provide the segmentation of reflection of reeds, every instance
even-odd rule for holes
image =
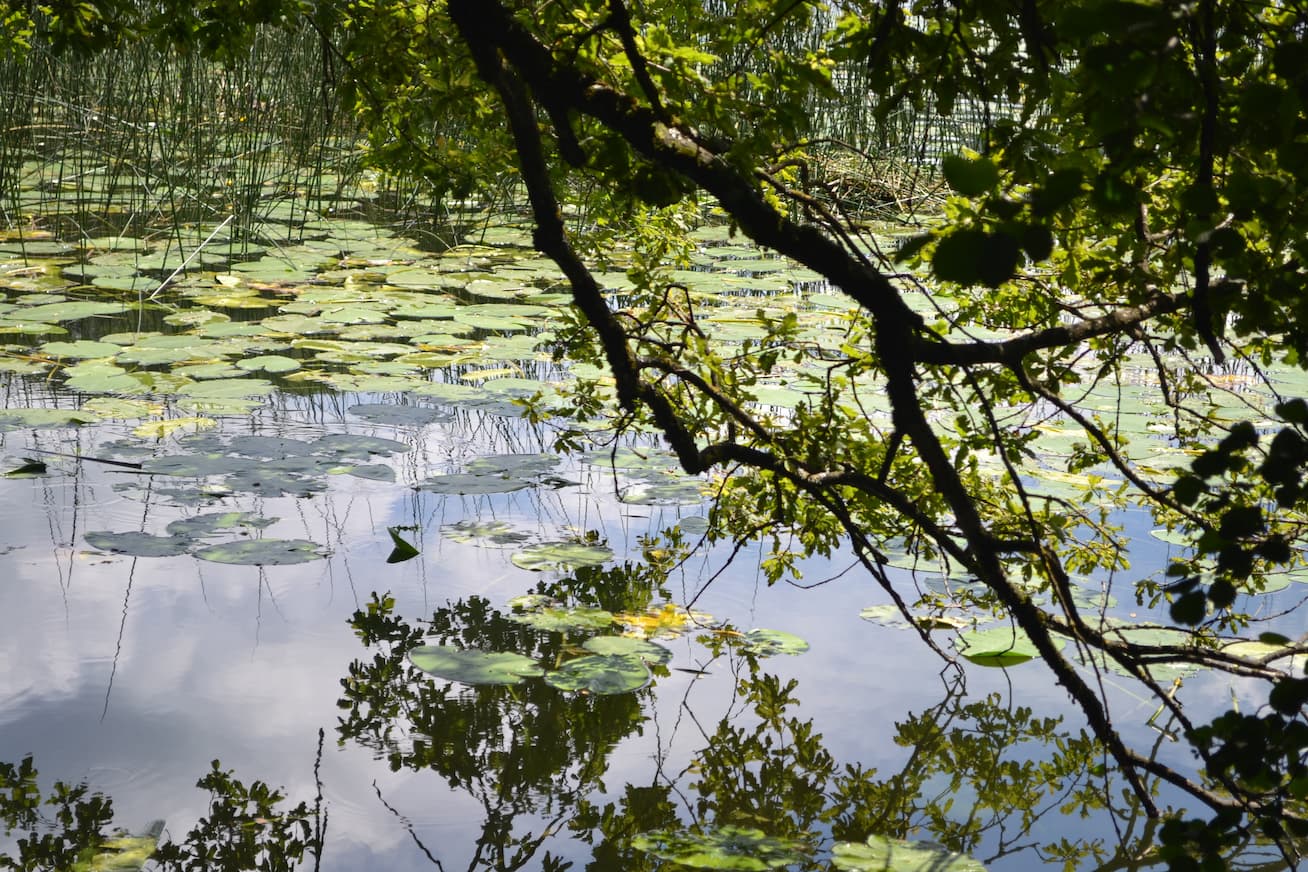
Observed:
[[[151,44],[130,45],[91,57],[55,52],[38,44],[25,56],[0,56],[0,227],[20,228],[34,219],[62,233],[90,236],[164,228],[183,240],[189,224],[209,229],[231,215],[233,240],[285,237],[310,212],[348,210],[378,199],[377,185],[365,191],[359,132],[352,113],[340,108],[331,66],[323,63],[323,39],[307,25],[299,30],[272,30],[259,34],[245,51],[225,66],[188,54],[162,55]],[[408,180],[392,179],[380,184],[380,193],[395,202],[429,206]]]

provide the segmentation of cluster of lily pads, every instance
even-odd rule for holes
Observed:
[[[562,691],[603,695],[634,692],[649,684],[656,669],[672,661],[673,652],[653,639],[672,639],[694,629],[729,634],[744,650],[756,656],[803,653],[809,646],[803,639],[783,631],[758,629],[741,634],[723,627],[709,615],[669,603],[636,614],[614,613],[597,607],[565,606],[542,594],[528,594],[510,600],[510,619],[543,632],[589,634],[581,646],[582,653],[549,670],[529,657],[514,652],[465,649],[444,645],[420,645],[407,652],[412,665],[439,678],[471,685],[517,684],[529,678],[543,677],[545,683]],[[621,627],[621,634],[607,632]]]
[[[261,517],[246,512],[233,511],[202,514],[169,522],[164,536],[140,531],[115,532],[107,531],[89,531],[84,537],[87,543],[100,551],[140,557],[166,557],[187,554],[206,561],[242,565],[276,565],[302,563],[326,557],[326,549],[311,541],[298,539],[247,538],[215,543],[207,541],[216,535],[228,535],[234,531],[253,532],[272,525],[278,519]]]
[[[804,840],[769,835],[753,827],[724,825],[701,830],[682,830],[668,829],[639,834],[631,844],[637,849],[685,867],[742,872],[764,872],[796,864],[812,858],[812,847]],[[862,843],[840,842],[833,847],[830,865],[843,872],[985,872],[985,866],[975,859],[930,842],[911,841],[874,835]]]

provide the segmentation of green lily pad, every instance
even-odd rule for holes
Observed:
[[[886,603],[867,607],[861,610],[859,615],[862,619],[881,626],[898,629],[908,629],[912,626],[904,617],[898,607],[892,603]]]
[[[693,478],[686,478],[654,482],[639,482],[622,489],[618,497],[624,503],[636,505],[695,505],[704,502],[703,481]]]
[[[250,512],[236,511],[199,514],[192,517],[179,519],[169,523],[166,528],[168,533],[176,537],[203,537],[219,532],[237,528],[262,529],[272,525],[278,519],[272,518],[265,518]]]
[[[701,536],[707,532],[709,528],[709,518],[702,516],[689,516],[678,519],[676,526],[680,528],[682,532],[690,536]]]
[[[889,869],[898,872],[986,872],[985,866],[975,859],[930,842],[914,842],[873,835],[864,843],[837,842],[832,851],[832,864],[843,872],[884,872]]]
[[[325,549],[315,543],[305,540],[258,539],[237,541],[217,544],[196,550],[193,554],[198,558],[213,562],[238,565],[280,565],[301,563],[324,558],[327,553]]]
[[[179,392],[186,396],[199,399],[241,399],[271,394],[276,389],[270,382],[256,378],[240,378],[238,379],[217,379],[185,385]]]
[[[423,671],[444,679],[471,685],[509,685],[521,683],[525,678],[540,676],[544,671],[536,662],[525,656],[509,652],[490,652],[445,646],[423,645],[409,651],[408,656],[413,665]]]
[[[396,481],[396,475],[394,469],[384,464],[367,464],[342,468],[338,470],[354,477],[372,481],[392,483]]]
[[[701,833],[683,830],[661,830],[637,835],[632,841],[633,848],[691,868],[756,872],[779,868],[802,861],[807,855],[807,846],[801,841],[770,836],[757,829],[727,825]]]
[[[634,656],[648,663],[665,664],[672,659],[672,651],[663,646],[647,640],[627,636],[606,635],[591,637],[581,646],[594,654],[612,656]]]
[[[430,478],[416,485],[415,489],[444,494],[459,494],[468,495],[502,493],[517,491],[531,486],[531,482],[499,475],[449,474]]]
[[[532,571],[566,571],[585,566],[599,566],[613,557],[613,550],[604,545],[590,545],[574,542],[547,542],[528,546],[511,556],[510,560],[518,567]]]
[[[538,611],[546,607],[553,601],[549,596],[542,594],[524,594],[511,598],[507,603],[510,608],[516,610],[527,610]]]
[[[1009,666],[1025,662],[1039,656],[1038,651],[1024,631],[1007,625],[960,634],[958,650],[960,654],[974,663],[984,666]]]
[[[315,453],[328,453],[337,458],[355,457],[365,459],[371,455],[387,455],[412,451],[412,446],[398,441],[372,436],[340,433],[326,435],[314,441],[311,445]]]
[[[579,630],[592,630],[605,629],[613,624],[613,614],[603,609],[591,607],[560,608],[547,607],[509,615],[510,619],[542,631],[553,632],[567,632]]]
[[[809,651],[809,643],[800,637],[783,631],[764,629],[752,629],[744,635],[744,646],[745,650],[760,656],[771,656],[779,654],[796,655]]]
[[[27,408],[0,409],[0,431],[16,427],[33,428],[56,428],[76,426],[96,422],[96,416],[75,410],[35,407]]]
[[[90,359],[108,357],[112,357],[122,350],[119,346],[103,342],[88,340],[76,341],[54,341],[43,344],[39,349],[41,353],[50,357],[77,359]]]
[[[484,547],[511,547],[519,545],[531,538],[529,533],[516,530],[508,523],[501,521],[463,520],[455,523],[442,526],[440,530],[442,536],[456,542]]]
[[[501,454],[481,456],[469,462],[466,468],[469,473],[483,474],[493,473],[526,477],[550,473],[559,465],[560,459],[558,454]]]
[[[6,313],[6,320],[26,322],[50,322],[74,320],[97,316],[121,314],[127,310],[123,304],[91,301],[68,301],[15,309]]]
[[[646,686],[652,677],[648,667],[640,657],[626,654],[594,654],[569,661],[556,670],[545,674],[545,683],[562,691],[606,695],[632,692]]]
[[[253,372],[260,371],[275,374],[292,372],[299,369],[301,365],[299,361],[282,355],[261,355],[236,361],[235,366],[242,370]]]
[[[453,419],[448,413],[430,407],[410,405],[382,404],[362,404],[349,407],[349,413],[374,423],[396,426],[421,426],[437,422],[445,422]]]
[[[159,536],[137,531],[130,531],[118,533],[103,531],[93,531],[85,534],[85,539],[90,545],[98,550],[143,557],[161,557],[176,556],[187,553],[194,544],[190,536],[184,535]]]

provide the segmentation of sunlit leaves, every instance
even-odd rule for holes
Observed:
[[[661,606],[653,606],[644,613],[622,613],[614,616],[614,620],[623,626],[627,633],[638,638],[651,639],[669,639],[697,629],[706,629],[714,627],[714,618],[706,613],[690,610],[673,603],[667,603]]]

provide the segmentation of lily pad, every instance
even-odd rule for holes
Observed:
[[[494,473],[526,477],[550,473],[559,465],[560,459],[557,454],[502,454],[481,456],[469,462],[466,468],[468,472],[479,474]]]
[[[90,340],[79,340],[75,341],[59,341],[47,342],[40,347],[41,353],[50,357],[80,359],[92,359],[106,357],[112,357],[122,350],[119,346],[108,343]]]
[[[653,482],[640,482],[629,486],[620,490],[619,499],[624,503],[636,505],[694,505],[702,503],[705,498],[703,490],[704,482],[694,478],[685,478]]]
[[[440,532],[447,539],[464,544],[471,544],[483,547],[511,547],[519,545],[530,539],[530,534],[516,530],[506,522],[493,520],[463,520],[455,523],[442,526]]]
[[[532,571],[566,571],[580,567],[601,565],[613,557],[613,550],[604,545],[590,545],[574,542],[547,542],[528,546],[512,555],[510,559],[518,567]]]
[[[771,656],[779,654],[798,655],[809,650],[809,643],[798,636],[782,631],[766,629],[752,629],[744,635],[744,649],[760,656]]]
[[[272,374],[288,373],[299,369],[301,365],[299,361],[282,355],[262,355],[240,360],[235,363],[236,367],[242,370],[253,372],[262,371]]]
[[[594,654],[569,661],[558,669],[545,675],[545,682],[551,686],[563,691],[605,695],[633,692],[647,685],[652,676],[644,661],[638,656],[623,654]]]
[[[510,619],[542,631],[553,632],[567,632],[581,630],[595,630],[608,628],[613,623],[614,617],[609,611],[592,607],[579,607],[569,608],[547,607],[509,615]]]
[[[672,651],[665,647],[644,639],[625,636],[604,635],[591,637],[581,646],[594,654],[612,656],[629,656],[636,657],[648,663],[665,664],[672,659]]]
[[[860,611],[859,615],[862,619],[881,626],[898,629],[909,629],[912,625],[906,620],[898,607],[893,602],[866,607]]]
[[[280,565],[301,563],[324,558],[328,552],[316,543],[305,540],[258,539],[238,541],[217,544],[196,550],[193,554],[198,558],[213,562],[238,565]]]
[[[82,319],[96,316],[121,314],[126,311],[126,307],[118,303],[87,301],[68,301],[15,309],[6,313],[6,320],[29,322],[51,322]]]
[[[536,662],[525,656],[509,652],[491,652],[446,646],[424,645],[412,649],[408,655],[414,666],[421,670],[441,678],[471,685],[509,685],[521,683],[525,678],[540,676],[544,671]]]
[[[90,545],[98,550],[143,557],[161,557],[176,556],[187,553],[194,544],[193,540],[187,535],[158,536],[138,531],[130,531],[118,533],[106,531],[93,531],[85,534],[85,539]]]
[[[986,872],[984,865],[975,859],[930,842],[914,842],[873,835],[864,843],[840,842],[833,847],[832,864],[843,872],[884,872],[889,869],[898,872]]]
[[[271,525],[278,519],[272,518],[265,518],[250,512],[237,511],[206,513],[173,521],[168,524],[166,529],[169,534],[179,537],[201,537],[236,528],[261,529]]]
[[[372,454],[387,455],[394,453],[405,453],[412,450],[412,446],[402,442],[373,436],[346,434],[325,435],[311,443],[315,452],[329,453],[337,457],[354,457],[365,458]]]
[[[362,404],[349,407],[349,413],[374,423],[396,426],[421,426],[437,422],[447,422],[452,420],[452,416],[440,410],[423,406],[387,404]]]
[[[1006,625],[998,627],[964,633],[959,636],[959,653],[974,663],[984,666],[1010,666],[1028,661],[1040,655],[1025,631]]]
[[[466,495],[504,493],[520,490],[532,486],[530,481],[498,475],[450,474],[432,477],[415,485],[415,489],[444,494],[461,494]]]
[[[701,833],[683,830],[662,830],[637,835],[632,841],[633,848],[691,868],[758,872],[783,867],[802,861],[807,856],[807,846],[801,841],[770,836],[757,829],[727,825]]]

